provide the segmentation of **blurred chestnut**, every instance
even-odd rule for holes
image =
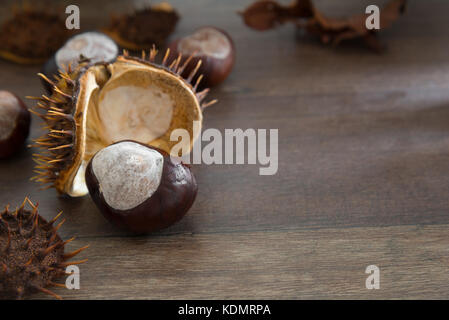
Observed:
[[[70,65],[73,68],[77,66],[81,57],[89,59],[91,63],[108,62],[113,62],[116,58],[119,52],[119,48],[112,38],[102,33],[93,31],[89,31],[75,35],[69,39],[67,41],[44,65],[41,72],[48,78],[52,80],[58,74],[58,70],[63,70]],[[47,92],[51,93],[52,89],[47,81],[41,80]]]
[[[170,156],[164,151],[133,141],[128,140],[113,144],[101,150],[90,160],[86,172],[86,183],[92,199],[105,217],[116,225],[134,233],[142,234],[168,227],[182,218],[192,206],[197,193],[197,183],[189,167],[181,163],[177,164],[171,161]]]
[[[23,101],[15,95],[7,91],[0,90],[0,159],[9,157],[21,149],[29,134],[31,119],[29,111]]]
[[[172,53],[173,58],[181,53],[184,61],[193,54],[193,63],[188,64],[187,68],[183,71],[183,76],[187,77],[196,65],[198,60],[202,59],[202,65],[197,75],[203,74],[204,78],[202,82],[201,86],[212,87],[222,83],[228,77],[231,72],[235,62],[235,47],[232,39],[226,32],[217,28],[208,26],[197,29],[193,34],[172,42],[169,47]],[[197,79],[193,79],[194,84]]]

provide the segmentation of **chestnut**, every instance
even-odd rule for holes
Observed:
[[[223,82],[228,77],[231,72],[235,62],[235,47],[232,39],[226,32],[215,27],[207,27],[198,28],[193,34],[174,41],[169,45],[173,58],[182,53],[182,58],[184,61],[193,55],[193,63],[188,64],[188,67],[184,71],[183,76],[187,77],[196,65],[198,60],[202,60],[202,64],[197,75],[203,74],[204,78],[202,81],[202,86],[213,87]],[[193,79],[194,84],[197,79]]]
[[[23,101],[11,92],[0,90],[0,159],[9,157],[21,149],[29,134],[31,119],[30,113]]]
[[[181,219],[191,207],[196,197],[197,191],[197,184],[190,167],[183,164],[172,162],[170,155],[162,150],[130,140],[125,140],[111,145],[97,152],[90,161],[87,167],[85,179],[91,197],[103,215],[114,224],[128,231],[138,234],[143,234],[162,229],[170,226]]]
[[[75,35],[69,39],[67,41],[44,65],[41,72],[49,79],[53,80],[58,74],[58,70],[67,68],[69,65],[73,68],[77,66],[78,62],[81,57],[89,59],[91,63],[108,62],[114,62],[119,53],[119,48],[113,39],[103,33],[94,31],[90,31]],[[46,90],[50,93],[52,92],[52,88],[48,82],[42,79],[42,82]]]

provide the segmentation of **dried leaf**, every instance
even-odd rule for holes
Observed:
[[[363,39],[366,45],[370,48],[376,51],[382,51],[383,47],[377,38],[378,30],[368,30],[365,25],[367,16],[365,13],[345,18],[338,18],[328,17],[322,14],[313,4],[311,0],[296,0],[288,6],[284,6],[272,0],[262,0],[254,3],[242,13],[245,24],[256,30],[263,31],[274,28],[281,24],[288,22],[294,23],[300,28],[304,28],[309,33],[318,36],[324,45],[329,43],[336,45],[345,40],[357,38]],[[392,0],[381,10],[380,19],[380,30],[390,27],[399,17],[404,12],[407,0]]]
[[[245,24],[254,29],[261,31],[269,30],[281,24],[288,22],[294,22],[300,18],[312,17],[313,14],[312,7],[310,0],[295,1],[290,5],[284,6],[272,0],[262,0],[254,3],[243,12],[241,14],[244,20]]]

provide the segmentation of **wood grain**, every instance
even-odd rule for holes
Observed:
[[[447,245],[448,225],[432,226],[402,226],[392,227],[336,228],[300,231],[296,230],[186,234],[167,236],[162,235],[148,238],[114,237],[84,238],[78,241],[78,245],[90,244],[89,253],[89,262],[81,267],[81,290],[73,294],[64,289],[56,291],[65,298],[132,299],[333,299],[399,299],[404,298],[449,299],[449,284],[447,280],[447,266],[449,262],[449,249]],[[380,268],[380,290],[367,290],[365,286],[365,268],[373,263]]]
[[[202,0],[194,1],[171,1],[183,17],[173,38],[189,33],[201,25],[215,25],[228,31],[236,42],[237,60],[233,73],[223,85],[212,90],[211,96],[219,99],[220,103],[206,111],[205,128],[279,128],[279,170],[276,176],[258,176],[258,166],[244,165],[212,166],[198,165],[193,168],[199,184],[198,198],[187,216],[177,225],[148,237],[131,237],[110,225],[99,213],[89,198],[75,199],[58,198],[53,190],[39,191],[38,186],[27,180],[33,175],[32,150],[26,150],[12,159],[0,162],[0,205],[21,203],[25,194],[40,203],[41,213],[48,219],[63,209],[68,220],[61,232],[63,237],[78,236],[72,248],[91,243],[91,248],[82,255],[90,262],[81,268],[83,289],[75,292],[57,291],[67,299],[202,298],[448,298],[448,269],[449,181],[447,177],[449,158],[449,43],[447,39],[447,0],[412,1],[407,13],[390,29],[381,33],[381,38],[389,47],[384,55],[376,55],[355,43],[336,48],[324,47],[312,38],[299,34],[289,25],[263,34],[245,28],[236,12],[249,4],[252,0]],[[40,66],[19,66],[0,60],[0,88],[12,91],[22,97],[41,94],[42,88],[36,74]],[[128,1],[78,1],[81,11],[81,28],[89,31],[105,24],[110,13],[129,8]],[[365,267],[376,263],[381,269],[381,291],[365,290]],[[10,0],[1,4],[0,19],[7,17]],[[34,119],[31,139],[40,135],[38,119]],[[330,9],[336,5],[327,0],[320,3]]]

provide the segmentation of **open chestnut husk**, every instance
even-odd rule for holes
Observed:
[[[137,234],[143,234],[162,229],[170,226],[181,219],[191,207],[196,197],[197,191],[197,184],[194,176],[189,167],[181,163],[173,163],[168,153],[156,148],[130,140],[126,140],[111,145],[101,150],[93,156],[86,170],[86,183],[91,197],[103,215],[114,224],[124,229]]]
[[[180,144],[170,139],[172,131],[179,129],[186,129],[191,139],[182,139],[182,154],[174,154],[181,157],[192,150],[194,141],[200,136],[203,118],[203,110],[218,101],[205,101],[209,89],[197,90],[198,84],[191,81],[200,67],[199,63],[187,78],[180,76],[188,65],[180,63],[180,59],[170,60],[166,52],[160,64],[156,63],[158,52],[154,47],[147,55],[144,51],[141,58],[132,56],[126,51],[112,63],[101,63],[93,64],[83,60],[75,69],[60,73],[60,78],[57,83],[40,74],[52,87],[52,94],[29,98],[37,101],[35,108],[29,110],[44,120],[46,132],[31,145],[42,150],[35,154],[34,159],[37,164],[33,179],[45,188],[55,188],[59,194],[79,197],[89,194],[85,181],[85,169],[94,154],[113,143],[125,140],[135,140],[161,149],[170,153],[175,145]]]
[[[29,134],[31,119],[29,111],[21,99],[8,91],[0,90],[0,159],[6,158],[11,156],[21,149]]]
[[[206,26],[198,29],[192,34],[183,38],[173,41],[169,46],[173,57],[181,55],[184,60],[193,55],[194,62],[192,65],[201,60],[202,64],[199,73],[203,75],[202,85],[209,87],[215,86],[220,84],[228,77],[232,70],[235,62],[235,46],[230,36],[224,31],[215,27]],[[190,73],[191,69],[184,70],[186,74]]]

